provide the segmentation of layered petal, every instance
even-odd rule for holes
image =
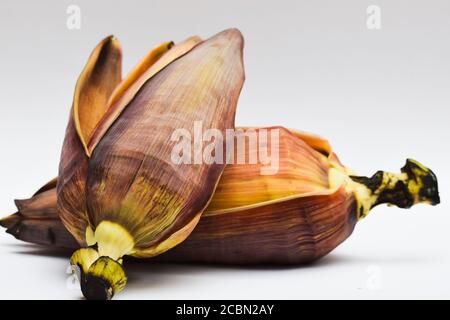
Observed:
[[[261,161],[254,163],[237,164],[228,166],[224,172],[215,194],[208,207],[206,214],[211,214],[215,212],[263,202],[290,196],[326,190],[329,186],[328,177],[329,162],[327,157],[315,149],[317,144],[310,145],[311,141],[300,139],[288,129],[281,127],[271,127],[269,128],[245,129],[246,136],[257,137],[275,135],[276,130],[278,148],[268,146],[267,150],[269,154],[273,152],[278,158],[278,169],[275,174],[264,175],[260,172],[268,165]],[[245,151],[247,162],[250,154],[259,155],[260,140],[256,143],[247,143]],[[236,138],[234,155],[241,152]],[[322,150],[321,145],[318,150]]]
[[[76,237],[80,244],[84,244],[85,239],[84,234],[88,223],[86,219],[85,187],[88,164],[88,157],[86,153],[87,142],[94,129],[106,110],[109,97],[121,80],[121,48],[117,39],[111,36],[101,41],[92,52],[85,67],[77,81],[72,108],[63,145],[59,169],[59,178],[57,187],[58,197],[58,206],[62,221],[70,232]]]
[[[165,43],[153,49],[147,55],[133,70],[129,75],[114,91],[108,103],[109,107],[107,111],[98,125],[89,142],[88,153],[91,154],[100,140],[112,124],[120,115],[143,85],[156,74],[172,62],[187,53],[195,46],[202,41],[198,36],[193,36],[175,45],[171,42]]]
[[[85,68],[79,78],[75,92],[74,103],[68,125],[61,158],[58,194],[61,217],[67,228],[71,231],[81,244],[85,244],[85,233],[89,222],[86,217],[85,187],[87,175],[87,164],[92,150],[89,146],[90,141],[96,141],[109,127],[139,89],[142,84],[171,62],[187,52],[200,41],[197,37],[190,38],[173,48],[173,42],[165,42],[152,49],[136,66],[125,79],[121,82],[121,50],[118,40],[113,37],[108,37],[98,44],[91,55]]]
[[[163,255],[158,259],[172,261],[200,262],[234,264],[299,264],[313,261],[330,252],[350,235],[357,221],[356,216],[354,197],[343,189],[327,190],[309,195],[299,195],[256,204],[202,216],[201,221],[188,239]]]
[[[191,51],[172,62],[143,84],[131,101],[111,126],[95,148],[90,159],[87,191],[88,216],[94,230],[104,221],[110,221],[127,230],[134,238],[135,247],[132,254],[139,256],[150,256],[157,255],[184,240],[193,228],[210,199],[226,164],[174,164],[171,158],[172,150],[176,143],[170,138],[176,129],[185,129],[194,136],[193,130],[194,122],[200,121],[206,129],[215,128],[224,134],[226,129],[234,127],[234,118],[237,101],[244,79],[242,56],[243,40],[239,31],[231,28],[195,46]]]

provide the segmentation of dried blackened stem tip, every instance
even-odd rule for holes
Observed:
[[[425,203],[435,205],[440,203],[437,178],[431,170],[414,160],[409,158],[399,174],[381,171],[379,171],[370,178],[357,176],[349,176],[357,185],[353,188],[359,204],[358,213],[359,218],[365,217],[372,208],[380,204],[387,203],[402,208],[409,208],[418,203]]]
[[[74,269],[79,271],[80,286],[84,297],[89,300],[111,300],[115,294],[119,292],[126,286],[127,278],[123,268],[120,262],[104,255],[100,257],[96,249],[90,248],[83,248],[76,251],[71,258],[71,264]]]
[[[85,298],[89,300],[110,300],[116,292],[122,289],[126,282],[125,274],[120,263],[108,257],[101,257],[91,266],[86,274],[82,274],[81,279],[81,289]]]
[[[102,278],[93,276],[89,274],[84,277],[84,278],[81,282],[81,289],[84,296],[87,300],[111,300],[114,294],[114,291],[110,283]]]

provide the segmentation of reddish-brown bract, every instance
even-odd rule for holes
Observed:
[[[303,197],[223,214],[203,216],[194,231],[188,239],[175,248],[160,256],[161,259],[171,261],[198,262],[233,264],[299,264],[309,262],[322,257],[335,248],[351,234],[356,223],[355,207],[354,198],[340,189],[329,195],[322,195]]]
[[[332,190],[328,189],[328,172],[330,164],[340,165],[327,141],[313,135],[288,130],[281,127],[273,127],[266,130],[279,130],[280,166],[278,173],[272,176],[260,176],[260,169],[263,164],[239,164],[227,166],[211,201],[195,229],[185,241],[157,258],[164,261],[203,262],[233,264],[297,264],[309,262],[326,255],[350,235],[357,220],[354,195],[342,189]],[[62,235],[64,228],[58,221],[57,214],[52,214],[53,224],[52,229]],[[73,245],[72,237],[66,231],[66,239],[53,244],[66,247]],[[15,232],[22,226],[17,222],[15,229],[9,232],[23,239],[23,233]],[[50,240],[37,239],[33,241],[29,236],[26,241],[50,244]],[[34,201],[43,202],[38,198],[34,197],[27,203],[31,206]],[[47,235],[43,232],[33,234],[40,237]],[[31,217],[22,217],[24,222]],[[246,148],[247,153],[252,151]]]
[[[85,234],[87,222],[86,217],[86,204],[84,200],[86,179],[89,159],[86,153],[87,146],[86,142],[106,110],[108,99],[121,80],[121,49],[117,40],[110,36],[99,43],[90,56],[88,62],[80,76],[75,90],[73,103],[63,145],[59,168],[59,176],[57,188],[58,198],[58,206],[61,218],[67,228],[81,244],[85,244]]]

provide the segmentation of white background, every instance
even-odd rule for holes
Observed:
[[[128,1],[115,5],[108,1],[2,1],[0,5],[0,35],[2,43],[0,54],[0,209],[3,215],[14,212],[13,198],[28,198],[39,186],[57,174],[57,165],[75,82],[90,52],[99,40],[113,33],[123,42],[125,74],[153,45],[165,40],[179,41],[195,33],[205,38],[227,27],[238,27],[246,38],[245,59],[247,79],[240,99],[236,124],[249,126],[281,125],[320,134],[329,139],[344,163],[361,174],[370,175],[379,169],[398,171],[407,157],[415,158],[434,170],[439,179],[442,204],[436,207],[418,206],[408,211],[379,206],[364,220],[357,224],[354,234],[327,257],[312,266],[287,268],[250,268],[217,266],[128,263],[127,268],[130,280],[126,289],[117,299],[220,299],[383,298],[450,298],[450,220],[448,198],[450,187],[449,151],[450,55],[450,1],[255,1]],[[67,255],[19,242],[0,231],[0,298],[63,299],[80,299],[80,292],[70,284]],[[372,4],[379,5],[382,11],[382,30],[368,30],[366,26],[366,8]],[[81,30],[67,30],[66,25],[66,8],[71,3],[81,7]]]

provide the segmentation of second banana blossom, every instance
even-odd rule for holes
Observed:
[[[433,172],[414,160],[409,160],[398,174],[379,171],[370,178],[350,175],[348,169],[341,164],[326,140],[314,135],[278,127],[280,131],[280,170],[276,175],[266,176],[260,174],[261,164],[227,165],[213,197],[192,234],[183,242],[174,248],[158,256],[158,260],[181,262],[198,262],[236,264],[303,264],[319,259],[334,249],[351,234],[357,221],[366,216],[373,207],[383,203],[393,204],[404,209],[421,202],[435,205],[439,203],[437,180]],[[56,204],[56,178],[35,194],[31,199],[16,201],[19,212],[0,221],[7,231],[18,239],[39,244],[74,249],[80,246],[60,221]]]

